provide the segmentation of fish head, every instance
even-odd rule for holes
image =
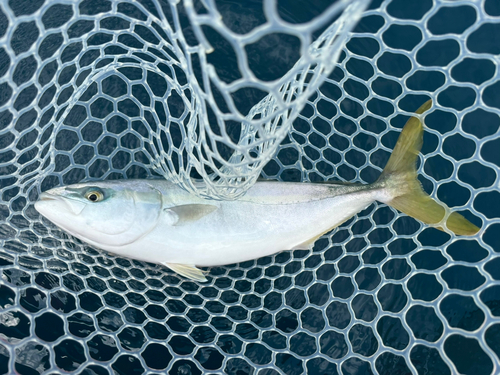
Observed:
[[[117,181],[78,184],[54,188],[42,193],[35,204],[35,208],[38,212],[56,225],[70,234],[94,246],[106,249],[123,246],[134,242],[152,230],[158,222],[162,204],[161,193],[146,183]]]

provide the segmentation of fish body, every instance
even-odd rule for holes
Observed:
[[[222,201],[203,199],[166,180],[127,180],[94,182],[55,188],[41,194],[34,207],[45,217],[70,234],[93,246],[126,257],[164,265],[191,279],[205,281],[203,274],[196,266],[213,266],[235,263],[270,255],[282,250],[307,249],[323,234],[338,226],[375,201],[386,203],[424,222],[447,228],[457,234],[475,234],[479,229],[458,214],[437,203],[424,193],[416,178],[415,162],[422,143],[423,127],[420,121],[415,117],[409,120],[381,177],[374,184],[322,183],[290,183],[271,181],[256,182],[240,200]],[[416,112],[424,112],[431,105],[427,103]]]
[[[149,262],[167,264],[193,264],[199,266],[212,266],[240,262],[272,254],[280,250],[307,248],[309,242],[335,227],[383,196],[385,190],[373,188],[369,185],[313,184],[274,182],[257,182],[242,199],[231,201],[206,200],[189,193],[167,180],[125,180],[76,185],[71,186],[69,191],[64,188],[58,188],[42,194],[41,198],[36,204],[36,209],[45,214],[47,218],[72,235],[96,247],[121,255]],[[109,206],[105,209],[92,202],[81,205],[77,194],[98,190],[109,196]],[[75,210],[68,206],[70,200],[77,201]]]

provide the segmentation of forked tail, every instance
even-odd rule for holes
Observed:
[[[445,205],[437,202],[424,192],[420,183],[417,178],[416,161],[422,145],[424,129],[422,122],[416,117],[411,117],[402,130],[392,154],[386,166],[376,184],[383,184],[390,193],[391,199],[384,202],[424,223],[434,225],[439,229],[444,230],[444,226],[458,235],[475,235],[480,229],[470,222],[460,214],[453,212]],[[415,112],[421,115],[433,105],[430,99]]]

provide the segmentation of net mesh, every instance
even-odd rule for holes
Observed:
[[[89,374],[134,373],[327,374],[494,374],[499,371],[500,343],[500,243],[499,142],[500,109],[497,36],[500,32],[500,8],[495,1],[365,1],[292,6],[279,2],[250,2],[245,7],[234,1],[177,2],[88,0],[73,2],[0,1],[0,159],[1,187],[0,373],[51,373],[64,371]],[[335,180],[372,182],[378,177],[408,116],[430,97],[435,104],[428,116],[419,172],[425,190],[483,228],[475,238],[457,238],[430,228],[382,204],[374,204],[315,243],[313,250],[286,252],[244,263],[210,269],[208,284],[191,283],[162,267],[115,257],[93,249],[68,236],[40,217],[32,206],[40,191],[59,185],[98,179],[168,177],[198,195],[231,199],[243,194],[258,176],[285,181],[316,181]]]

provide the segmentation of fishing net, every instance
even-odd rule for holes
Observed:
[[[169,2],[165,0],[109,1],[7,0],[0,2],[0,272],[0,373],[33,374],[71,372],[90,374],[168,373],[175,374],[227,373],[232,374],[494,374],[499,372],[500,342],[500,177],[500,83],[498,71],[500,8],[497,1],[339,1],[335,2],[233,1]],[[435,102],[425,121],[427,126],[419,171],[424,189],[483,228],[475,238],[459,238],[423,225],[383,204],[374,204],[316,242],[312,250],[289,251],[245,263],[211,268],[208,283],[200,284],[183,279],[164,267],[116,257],[90,248],[41,219],[32,206],[41,191],[58,185],[102,179],[167,177],[200,196],[229,200],[240,196],[259,177],[287,181],[343,180],[370,183],[378,177],[408,116],[430,97]]]

